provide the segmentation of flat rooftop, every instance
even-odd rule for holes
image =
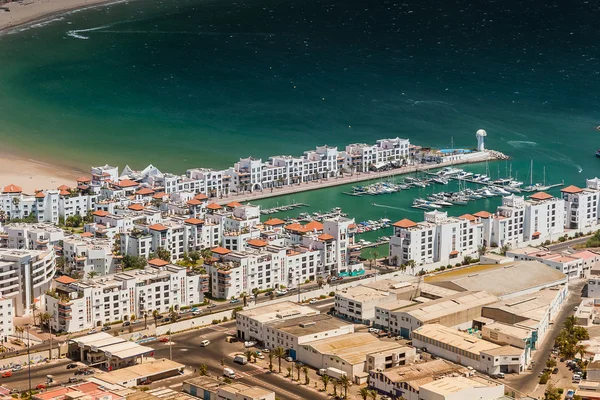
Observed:
[[[441,396],[450,396],[465,390],[476,388],[493,387],[499,386],[500,384],[493,381],[475,377],[470,378],[459,376],[461,377],[446,377],[431,382],[421,386],[421,388],[435,393]]]
[[[421,321],[429,321],[453,314],[463,311],[479,307],[497,302],[498,298],[486,292],[462,292],[456,293],[448,297],[432,300],[426,303],[410,306],[402,311]]]
[[[113,384],[119,384],[123,382],[149,377],[168,371],[179,369],[186,367],[182,364],[164,358],[153,361],[149,361],[133,366],[124,368],[99,375],[94,378]]]
[[[484,306],[483,309],[482,314],[490,316],[484,311],[494,309],[503,311],[508,314],[519,316],[525,319],[534,319],[538,321],[547,313],[547,310],[558,294],[557,290],[551,288],[547,288],[534,293],[521,295],[502,300],[496,303]]]
[[[300,305],[290,301],[285,301],[283,302],[261,306],[241,311],[236,314],[257,320],[262,323],[269,323],[283,320],[284,319],[310,315],[320,314],[320,311],[304,305]]]
[[[493,332],[498,332],[514,337],[518,338],[524,341],[532,336],[532,329],[527,329],[523,327],[507,324],[500,322],[494,322],[484,326],[483,330],[487,329]]]
[[[447,374],[460,373],[465,373],[469,371],[466,367],[461,366],[442,359],[438,359],[427,362],[394,367],[387,369],[380,373],[392,382],[396,383],[405,382],[417,391],[421,386],[433,381],[439,377]]]
[[[328,338],[305,343],[304,346],[309,346],[321,354],[334,355],[347,362],[352,365],[358,364],[366,361],[366,355],[368,354],[407,347],[394,342],[383,341],[368,333],[353,333],[336,337]]]
[[[271,328],[278,329],[289,334],[296,336],[308,335],[326,331],[334,330],[346,326],[353,326],[353,324],[331,316],[326,314],[317,314],[288,319],[270,325]]]
[[[499,297],[506,296],[533,288],[549,287],[566,283],[566,275],[561,272],[538,261],[520,261],[511,264],[487,266],[477,266],[438,274],[425,278],[427,282],[447,288],[462,291],[485,291]]]
[[[427,324],[413,331],[413,335],[418,334],[422,336],[439,342],[471,353],[478,354],[482,351],[489,351],[501,347],[499,345],[483,340],[476,337],[439,324]]]

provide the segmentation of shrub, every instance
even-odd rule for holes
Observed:
[[[321,299],[325,299],[328,297],[325,295],[320,295],[319,298]]]
[[[450,264],[449,263],[446,267],[447,269],[451,269],[453,266]]]
[[[443,271],[447,268],[444,266],[443,266],[439,267],[440,272],[441,271]]]
[[[333,292],[329,292],[329,296],[332,297],[336,296],[335,295],[335,292],[331,291]]]
[[[460,263],[457,263],[456,262],[455,267],[459,267],[463,264]]]
[[[215,325],[221,322],[219,321],[221,320],[215,319],[213,321],[212,319],[212,324]]]
[[[558,395],[559,394],[563,394],[564,390],[563,388],[557,388]]]
[[[222,322],[227,322],[228,320],[229,319],[225,316],[224,318],[223,316]]]

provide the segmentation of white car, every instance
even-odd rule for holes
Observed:
[[[193,310],[192,315],[195,315],[196,316],[201,314],[203,312],[201,311],[203,310],[199,309],[194,311]]]
[[[368,332],[373,333],[379,333],[380,331],[379,329],[375,328],[370,328],[369,327]]]
[[[247,348],[255,346],[258,343],[255,341],[245,341],[244,344],[245,347]]]
[[[311,299],[309,302],[309,304],[314,304],[319,300],[315,299]]]
[[[200,346],[203,347],[207,347],[210,343],[210,341],[208,340],[204,340],[200,342]]]

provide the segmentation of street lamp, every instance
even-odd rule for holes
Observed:
[[[300,304],[300,274],[298,271],[297,275],[297,279],[298,295],[298,304]]]
[[[32,389],[31,382],[31,369],[30,348],[30,333],[29,335],[30,325],[28,324],[24,327],[26,327],[27,335],[27,346],[28,366],[28,379],[29,395],[31,396]]]

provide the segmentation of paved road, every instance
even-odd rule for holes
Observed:
[[[55,382],[64,383],[68,383],[69,378],[74,376],[75,369],[66,370],[66,366],[74,361],[67,359],[62,360],[56,360],[49,364],[44,364],[31,367],[31,384],[33,389],[35,389],[36,385],[41,383],[45,384],[47,375],[53,375]],[[10,389],[16,389],[23,392],[29,388],[28,369],[24,368],[21,370],[13,373],[13,376],[9,378],[2,378],[0,383]]]
[[[573,246],[579,244],[585,243],[589,238],[589,236],[585,236],[587,237],[582,237],[575,239],[562,243],[553,244],[545,247],[554,252],[559,252],[567,250],[568,248]]]
[[[545,362],[549,357],[554,345],[554,341],[561,329],[566,318],[573,313],[574,307],[580,304],[585,281],[580,281],[568,286],[570,295],[567,299],[549,331],[543,344],[543,348],[538,350],[533,357],[535,363],[533,369],[527,373],[521,375],[514,379],[508,376],[505,383],[523,393],[529,393],[533,392],[539,380],[538,375],[545,367]]]
[[[156,349],[155,358],[169,358],[171,352],[174,361],[180,362],[190,368],[196,368],[201,364],[206,364],[211,376],[221,376],[223,371],[222,360],[226,367],[232,368],[241,377],[236,380],[247,384],[260,386],[275,391],[279,399],[286,400],[323,399],[327,397],[315,391],[282,378],[250,363],[246,365],[233,364],[233,354],[243,351],[241,343],[225,343],[225,337],[235,333],[235,322],[233,321],[221,325],[208,327],[195,331],[186,332],[172,336],[172,344],[157,342],[148,345]],[[174,389],[191,376],[190,375],[168,380],[168,386]],[[211,344],[206,347],[200,347],[199,342],[206,339],[210,340]],[[165,382],[156,382],[151,387],[158,387],[165,386]],[[283,361],[282,368],[284,372],[288,363]],[[275,369],[278,363],[275,361]]]

